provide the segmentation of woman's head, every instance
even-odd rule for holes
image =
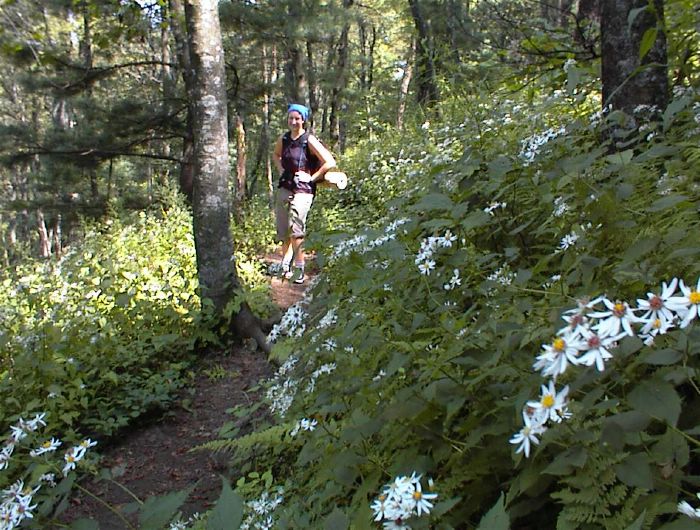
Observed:
[[[303,126],[303,123],[307,121],[309,116],[309,110],[306,106],[299,104],[289,104],[287,110],[288,123],[290,127],[297,126]]]

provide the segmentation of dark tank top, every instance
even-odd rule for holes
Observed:
[[[294,183],[294,175],[297,171],[302,170],[312,174],[318,169],[320,160],[310,151],[308,143],[309,132],[307,131],[296,139],[292,139],[289,132],[285,133],[282,138],[282,147],[281,162],[284,170],[279,182],[279,187],[284,188],[296,193],[302,193],[315,194],[317,183],[305,182]]]

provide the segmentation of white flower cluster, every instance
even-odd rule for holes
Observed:
[[[431,236],[422,240],[420,249],[414,261],[422,275],[430,275],[431,270],[435,269],[436,263],[433,259],[434,253],[440,248],[448,248],[452,246],[453,242],[457,240],[457,236],[453,235],[448,229],[443,237]]]
[[[332,373],[337,367],[335,362],[327,363],[322,365],[311,374],[309,381],[306,388],[306,392],[309,393],[313,392],[315,389],[317,379],[320,375]]]
[[[97,445],[97,442],[88,439],[83,440],[79,445],[73,447],[66,452],[64,456],[65,464],[62,470],[63,475],[66,476],[71,471],[75,469],[77,463],[83,459],[88,449]]]
[[[275,496],[271,498],[268,492],[263,492],[260,498],[249,502],[246,505],[249,511],[248,514],[241,524],[240,530],[272,530],[275,526],[276,522],[273,513],[276,509],[283,501],[283,490],[281,487]]]
[[[180,516],[170,523],[168,530],[185,530],[190,527],[193,523],[202,519],[201,515],[199,513],[195,513],[191,516],[185,520]]]
[[[521,151],[519,155],[524,161],[524,165],[528,165],[533,162],[541,147],[553,139],[565,133],[566,129],[563,126],[558,129],[550,128],[540,134],[533,135],[521,141],[522,147]]]
[[[318,329],[324,329],[329,327],[333,325],[337,322],[336,308],[332,308],[322,317],[317,326]]]
[[[455,289],[456,287],[461,285],[460,270],[455,268],[453,270],[453,274],[449,281],[443,285],[444,290],[450,291]]]
[[[410,518],[430,513],[433,506],[432,502],[438,497],[437,493],[424,493],[420,482],[421,476],[413,472],[410,477],[404,476],[396,477],[393,482],[385,486],[381,494],[370,504],[374,514],[374,521],[383,523],[383,528],[396,530],[412,528],[405,522]],[[431,491],[433,487],[432,479],[427,482]]]
[[[487,207],[483,209],[484,212],[490,214],[488,215],[495,216],[494,211],[500,208],[505,209],[508,203],[504,202],[500,202],[496,201],[492,203]]]
[[[364,234],[359,234],[349,239],[344,240],[335,246],[331,256],[331,259],[347,256],[354,251],[363,254],[396,238],[396,230],[402,225],[410,221],[408,218],[401,218],[391,222],[384,230],[385,234],[374,239],[370,239]]]
[[[487,277],[487,280],[495,282],[501,285],[506,286],[511,285],[514,278],[514,274],[510,270],[506,264],[495,271]]]
[[[555,198],[554,203],[554,209],[553,214],[555,217],[559,217],[563,216],[566,212],[570,210],[570,208],[563,197],[560,196]]]
[[[315,430],[318,424],[318,420],[314,419],[303,418],[296,423],[294,428],[289,433],[291,437],[295,437],[300,431],[306,431],[310,432]]]
[[[46,482],[51,488],[56,485],[54,473],[45,473],[39,477],[38,482],[32,486],[26,485],[23,480],[19,480],[8,488],[2,491],[2,500],[0,500],[0,530],[9,530],[20,526],[25,519],[32,519],[34,516],[32,512],[38,505],[32,503],[35,495]],[[45,419],[46,413],[39,413],[30,420],[19,419],[15,425],[11,426],[9,435],[0,451],[0,470],[6,470],[9,466],[16,448],[25,440],[29,441],[33,440],[34,433],[47,425]],[[66,464],[62,470],[65,477],[84,456],[88,448],[93,446],[97,443],[87,439],[79,445],[72,448],[64,454]],[[34,458],[54,452],[62,445],[61,441],[54,437],[27,451],[29,456]]]
[[[603,296],[579,302],[578,307],[564,312],[562,318],[568,324],[558,331],[552,343],[543,345],[543,351],[535,360],[533,368],[551,379],[549,386],[542,386],[542,394],[539,402],[528,402],[523,411],[524,427],[510,439],[510,443],[520,444],[516,453],[523,452],[528,457],[531,443],[539,443],[537,436],[546,431],[546,421],[558,422],[567,417],[567,404],[568,386],[556,393],[553,382],[565,372],[569,365],[595,366],[598,371],[604,371],[606,362],[613,358],[612,350],[617,346],[618,341],[627,336],[638,336],[649,346],[653,345],[654,338],[676,327],[685,328],[698,317],[700,310],[700,277],[694,288],[685,284],[683,280],[673,278],[669,283],[663,282],[659,293],[647,293],[647,299],[638,299],[636,308],[621,300],[613,301]]]
[[[678,503],[677,508],[679,512],[685,515],[694,520],[700,521],[700,509],[693,508],[687,501],[682,501]],[[700,492],[695,495],[700,499]]]
[[[292,403],[297,390],[298,384],[297,380],[287,376],[298,362],[298,357],[290,356],[278,370],[276,374],[272,379],[271,384],[266,393],[266,398],[270,403],[270,409],[272,413],[276,413],[283,418]]]
[[[289,307],[280,322],[274,325],[267,338],[269,343],[274,343],[283,334],[290,336],[301,337],[306,329],[305,320],[308,315],[304,309],[301,301]]]

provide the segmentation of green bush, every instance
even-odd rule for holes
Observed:
[[[677,514],[677,502],[696,493],[697,369],[700,340],[698,320],[681,330],[676,326],[645,344],[637,335],[619,339],[601,373],[594,366],[570,366],[556,377],[556,391],[568,385],[567,419],[546,429],[524,457],[517,434],[523,427],[523,406],[535,402],[548,379],[532,368],[539,356],[551,349],[565,311],[576,308],[578,300],[601,295],[635,304],[676,276],[695,289],[699,275],[697,238],[700,191],[692,177],[699,171],[697,97],[692,92],[675,99],[659,122],[645,122],[641,130],[620,131],[616,116],[594,114],[595,99],[579,94],[575,99],[563,91],[538,101],[460,101],[465,113],[436,128],[428,125],[394,143],[389,138],[357,151],[353,188],[344,198],[345,225],[316,239],[325,273],[306,303],[292,308],[272,334],[278,341],[272,353],[283,365],[268,385],[267,399],[277,420],[242,439],[221,442],[245,473],[248,461],[281,477],[286,499],[276,510],[276,528],[326,527],[366,528],[375,515],[369,505],[390,482],[415,473],[433,478],[437,501],[430,514],[406,521],[413,528],[507,528],[507,521],[520,528],[657,528],[678,519],[679,528],[690,521]],[[380,212],[374,222],[366,214]]]

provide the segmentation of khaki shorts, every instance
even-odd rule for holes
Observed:
[[[314,198],[313,194],[301,193],[294,193],[284,188],[279,188],[277,191],[275,208],[276,220],[276,228],[278,241],[283,242],[287,240],[290,236],[294,238],[300,238],[305,236],[305,232],[306,220]]]

